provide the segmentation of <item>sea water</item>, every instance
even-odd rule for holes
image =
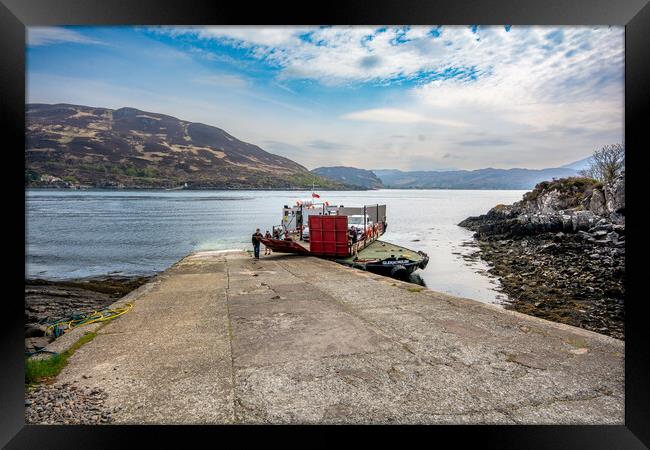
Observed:
[[[167,268],[190,252],[202,250],[252,249],[251,234],[259,227],[263,233],[281,222],[283,205],[293,205],[299,199],[309,199],[312,191],[220,191],[28,190],[26,208],[26,273],[29,278],[66,279],[105,275],[150,275]],[[348,206],[386,204],[388,228],[382,239],[415,250],[422,250],[431,257],[426,269],[417,271],[429,288],[450,294],[497,304],[503,298],[497,291],[498,281],[487,273],[488,266],[480,260],[468,262],[463,256],[477,249],[472,247],[472,232],[458,226],[459,222],[469,216],[483,214],[498,203],[507,204],[520,200],[525,191],[499,190],[377,190],[373,191],[319,191],[322,201]]]

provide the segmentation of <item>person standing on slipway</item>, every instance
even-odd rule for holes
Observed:
[[[260,253],[260,247],[261,243],[260,239],[264,237],[261,233],[259,227],[254,234],[252,236],[252,242],[254,249],[254,255],[255,259],[259,259]]]
[[[265,251],[264,255],[270,255],[272,254],[272,250],[267,246],[265,244]],[[273,237],[269,231],[267,230],[265,235],[264,237],[269,240],[273,238]]]

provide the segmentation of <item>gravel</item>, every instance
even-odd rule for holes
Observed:
[[[105,406],[107,395],[104,391],[98,388],[77,386],[66,383],[62,384],[41,384],[27,391],[25,395],[25,423],[33,424],[110,424],[113,420],[113,413],[118,409],[111,409]]]

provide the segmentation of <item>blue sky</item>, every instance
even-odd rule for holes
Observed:
[[[405,170],[500,168],[520,167],[539,168],[559,166],[586,156],[601,145],[623,141],[624,31],[622,27],[553,27],[483,26],[389,27],[32,27],[28,28],[27,68],[27,102],[70,103],[113,108],[128,106],[217,126],[239,138],[312,168],[325,165],[347,165],[366,168],[395,168]]]

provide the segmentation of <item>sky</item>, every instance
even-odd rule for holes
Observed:
[[[255,26],[187,27],[29,27],[27,33],[27,102],[32,103],[68,103],[111,108],[131,107],[216,126],[242,140],[291,159],[309,168],[340,165],[371,169],[432,170],[495,168],[554,168],[584,158],[605,144],[624,143],[624,27],[537,27],[505,26],[377,26],[263,27]]]

